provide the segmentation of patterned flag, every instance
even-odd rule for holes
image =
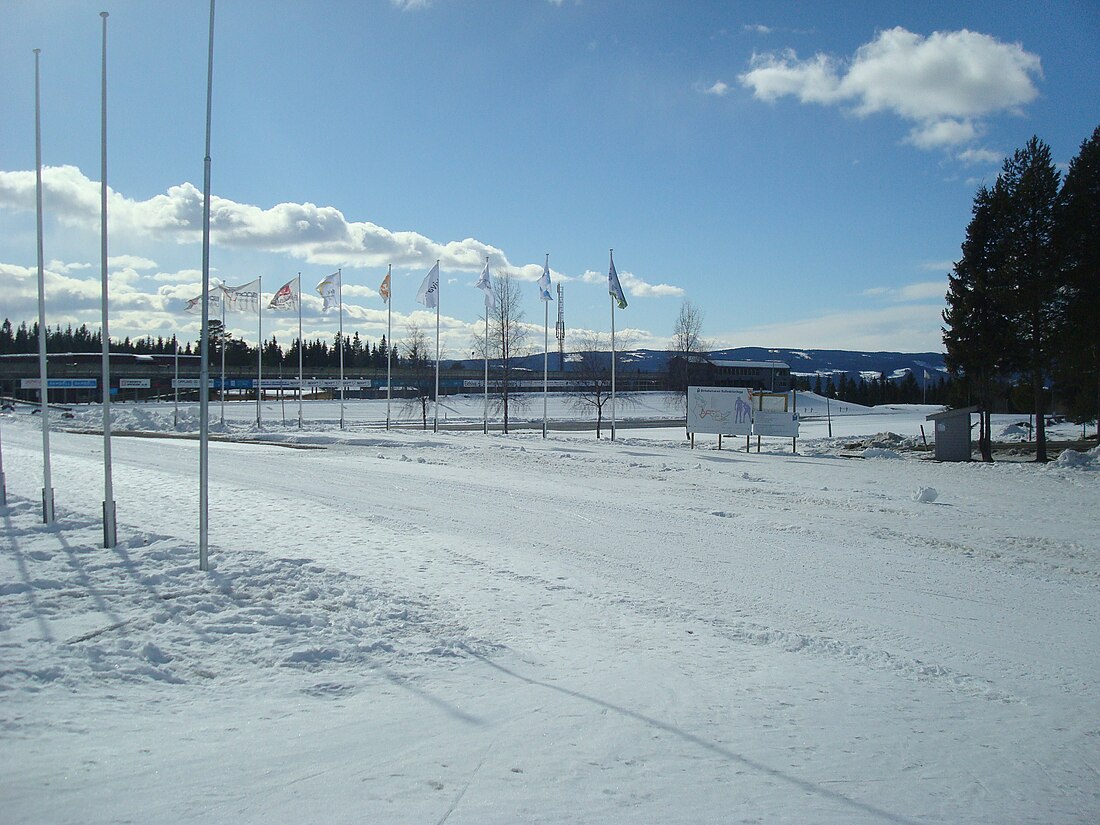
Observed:
[[[339,307],[340,299],[341,273],[338,271],[323,279],[317,286],[316,291],[323,297],[323,303],[322,312],[334,307]]]
[[[487,261],[475,286],[484,293],[485,306],[490,309],[495,309],[497,304],[496,297],[491,280],[488,261]]]
[[[221,301],[220,294],[214,290],[209,290],[208,297],[209,314],[213,315],[220,314],[221,306]],[[190,314],[202,315],[202,296],[200,295],[192,299],[187,300],[184,311]]]
[[[619,309],[625,309],[627,304],[612,257],[611,259],[608,279],[609,293],[617,302]]]
[[[299,307],[300,275],[285,284],[275,293],[269,304],[269,309],[279,311],[296,311]]]
[[[554,300],[550,292],[551,282],[550,272],[547,264],[544,268],[543,274],[539,279],[537,283],[540,290],[540,299],[545,302]]]
[[[417,294],[416,301],[428,308],[437,308],[439,304],[439,296],[440,280],[439,265],[437,261],[429,271],[425,277]]]
[[[238,287],[228,287],[223,284],[220,288],[222,292],[226,310],[233,312],[260,312],[260,279],[258,278],[253,281]]]
[[[379,293],[385,303],[389,303],[391,294],[391,277],[389,272],[388,272],[379,288]]]

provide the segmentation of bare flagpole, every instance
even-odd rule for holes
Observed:
[[[437,286],[436,305],[436,350],[434,403],[435,411],[435,418],[433,426],[433,432],[438,432],[439,408],[439,374],[440,342],[440,302],[441,284],[442,280],[441,273],[438,273],[439,281],[439,286]],[[438,268],[440,262],[438,259],[436,265]]]
[[[484,303],[485,317],[484,350],[483,349],[484,361],[484,372],[483,395],[484,400],[483,411],[483,433],[488,435],[488,357],[489,335],[489,313],[490,309],[487,299]],[[486,256],[486,266],[488,266],[490,257]]]
[[[387,430],[390,429],[391,416],[390,413],[390,408],[392,393],[392,351],[393,347],[392,336],[392,282],[390,279],[392,271],[392,265],[388,266],[386,281],[390,284],[389,289],[389,294],[386,299],[387,309],[387,392],[386,425]]]
[[[343,320],[342,295],[342,270],[338,269],[338,280],[337,284],[338,290],[339,318],[339,342],[340,396],[340,427],[342,431],[345,427],[345,415],[344,406],[345,396],[344,389],[345,385],[344,380],[344,343]]]
[[[611,296],[611,441],[615,441],[616,433],[616,361],[615,338],[615,310],[616,300],[614,296]],[[610,252],[612,264],[613,266],[613,248]]]
[[[112,549],[117,542],[116,509],[113,494],[110,393],[109,339],[108,320],[108,230],[107,197],[107,26],[108,11],[100,12],[102,22],[101,138],[101,291],[102,327],[102,392],[104,479],[103,524],[103,547]]]
[[[215,9],[215,0],[210,0],[208,63],[204,174],[202,249],[202,317],[200,383],[200,509],[199,562],[200,571],[209,570],[208,553],[208,531],[209,409],[209,294],[210,230],[211,131],[213,48]],[[222,406],[224,423],[224,302],[223,298],[223,353]]]
[[[225,325],[226,321],[225,316],[225,296],[223,291],[220,298],[222,330],[221,328],[220,355],[221,355],[220,376],[220,407],[221,425],[225,427],[225,404],[226,382],[225,375],[226,335]]]
[[[262,329],[262,275],[257,281],[257,306],[258,338],[258,362],[257,385],[257,398],[256,421],[257,427],[262,427],[262,421],[261,403],[262,391],[262,352],[263,348]]]
[[[297,278],[298,282],[297,286],[298,290],[297,298],[298,308],[298,335],[299,363],[298,378],[299,382],[298,393],[298,428],[302,430],[303,424],[302,406],[303,386],[303,349],[302,326],[302,306],[301,283],[301,273],[299,272]]]
[[[52,524],[55,519],[50,456],[48,409],[48,381],[46,341],[44,275],[41,139],[39,54],[41,50],[36,48],[34,52],[35,56],[35,107],[37,254],[39,329],[39,359],[41,415],[43,454],[43,483],[42,498],[44,523]]]
[[[547,437],[547,420],[548,376],[548,310],[549,300],[548,296],[543,296],[542,300],[544,304],[544,389],[543,420],[542,435],[544,439]],[[546,253],[545,271],[549,273],[548,264],[548,253]]]

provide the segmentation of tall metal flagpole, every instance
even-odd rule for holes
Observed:
[[[614,296],[611,296],[611,441],[615,441],[616,433],[616,361],[615,338],[615,310],[616,300]],[[613,262],[613,248],[610,252],[612,264]]]
[[[179,397],[179,345],[174,336],[174,401],[174,428],[178,429],[179,409],[178,411]]]
[[[4,506],[7,504],[6,493],[6,481],[3,469],[2,433],[0,435],[0,506]]]
[[[108,232],[107,199],[107,26],[108,11],[100,12],[102,20],[101,146],[101,246],[102,374],[103,389],[102,393],[104,477],[103,526],[103,547],[112,549],[117,542],[116,511],[113,495],[111,428],[108,312]]]
[[[210,233],[211,126],[212,96],[213,48],[215,9],[215,0],[210,0],[208,67],[204,173],[202,252],[202,277],[203,283],[200,385],[200,437],[199,566],[203,572],[209,569],[208,548],[209,396],[209,279]],[[223,366],[222,388],[223,420],[224,423],[224,370]],[[224,303],[223,299],[223,339],[224,343]],[[223,365],[224,361],[224,346],[223,342]]]
[[[436,305],[436,347],[434,399],[435,417],[433,427],[433,432],[438,433],[439,407],[439,374],[440,342],[440,306],[441,284],[442,280],[441,273],[438,273],[439,285],[437,286]],[[440,262],[438,259],[436,265],[438,268]]]
[[[262,276],[257,281],[258,347],[257,399],[257,412],[256,421],[257,427],[262,427],[262,422],[261,404],[262,396],[262,352],[263,348],[262,329]]]
[[[547,410],[548,376],[548,310],[549,300],[547,295],[542,297],[544,305],[544,402],[542,435],[544,439],[547,437]],[[548,253],[546,253],[545,271],[548,271]]]
[[[483,394],[484,401],[483,410],[483,433],[488,435],[488,358],[489,336],[489,313],[490,309],[488,301],[488,295],[484,301],[485,317],[485,322],[484,345],[483,351],[484,359],[484,371]],[[488,266],[490,257],[486,256],[486,266]]]
[[[221,361],[220,368],[220,390],[219,394],[220,402],[220,411],[221,425],[225,427],[225,408],[226,390],[225,367],[226,343],[227,337],[225,327],[226,320],[225,311],[225,296],[223,291],[220,299],[221,313],[221,323],[222,321],[220,348]]]
[[[43,483],[42,498],[44,523],[51,524],[55,521],[50,455],[48,411],[48,384],[45,313],[43,232],[41,138],[39,49],[34,49],[35,59],[35,107],[37,254],[39,329],[39,359],[41,414],[43,454]]]
[[[344,390],[345,386],[344,377],[344,343],[343,320],[342,297],[342,270],[338,268],[338,292],[339,314],[339,341],[340,395],[340,427],[342,431],[345,427],[345,413],[344,408],[345,394]]]
[[[387,306],[387,392],[386,425],[387,430],[390,429],[390,410],[392,387],[392,374],[391,370],[393,345],[392,336],[392,282],[390,278],[393,266],[389,264],[387,272],[387,282],[390,284],[389,289],[389,294],[386,300]]]
[[[302,325],[301,274],[299,271],[297,278],[298,328],[299,335],[298,338],[299,362],[298,379],[298,428],[303,429],[303,416],[302,412],[303,402],[303,348]]]

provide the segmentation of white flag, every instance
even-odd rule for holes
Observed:
[[[540,290],[540,299],[545,302],[554,300],[550,292],[551,282],[550,272],[547,264],[544,268],[543,274],[538,280],[538,286]]]
[[[484,293],[485,306],[490,309],[496,309],[496,297],[491,280],[488,261],[486,262],[476,286],[480,290]]]
[[[253,281],[238,287],[228,287],[223,284],[220,288],[222,292],[226,310],[232,312],[260,312],[260,279],[258,278]]]
[[[220,314],[221,308],[221,300],[219,292],[211,289],[208,293],[208,299],[209,315],[216,315]],[[200,295],[192,299],[187,300],[184,311],[190,314],[202,315],[202,296]]]
[[[275,293],[269,304],[269,309],[279,311],[297,311],[299,307],[300,275],[285,284]]]
[[[323,299],[323,303],[322,312],[331,308],[340,306],[340,298],[341,274],[339,270],[318,283],[316,290]]]
[[[439,276],[439,265],[437,261],[425,276],[416,297],[416,301],[428,308],[434,308],[438,307],[439,301],[439,291],[440,285]]]

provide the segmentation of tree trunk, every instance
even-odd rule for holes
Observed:
[[[1034,402],[1036,422],[1036,462],[1046,462],[1048,458],[1046,446],[1045,419],[1045,396],[1042,384],[1042,376],[1041,371],[1036,370],[1032,377],[1035,402]]]

